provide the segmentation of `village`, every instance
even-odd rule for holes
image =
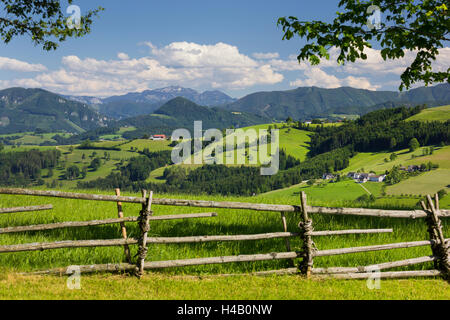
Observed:
[[[386,174],[378,175],[372,172],[368,173],[360,172],[349,172],[347,175],[348,178],[353,179],[356,183],[375,182],[382,182],[386,179]],[[411,173],[419,171],[424,171],[425,169],[420,166],[416,165],[409,165],[408,167],[400,166],[399,170]],[[327,173],[322,174],[322,180],[330,180],[330,182],[334,182],[338,178],[338,174]]]

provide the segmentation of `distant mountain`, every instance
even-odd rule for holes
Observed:
[[[270,119],[261,116],[238,112],[231,112],[216,107],[210,108],[205,106],[201,106],[183,97],[178,97],[171,100],[166,103],[152,114],[148,115],[143,115],[130,118],[119,121],[119,125],[123,125],[134,126],[138,128],[137,134],[148,133],[150,134],[159,133],[171,134],[174,129],[180,128],[193,129],[194,121],[202,121],[204,130],[211,128],[224,129],[233,126],[236,128],[271,122]]]
[[[34,131],[39,128],[40,129],[51,132],[62,130],[69,132],[77,133],[107,125],[109,121],[107,117],[101,115],[86,104],[73,101],[63,98],[59,95],[40,89],[9,88],[0,91],[0,134],[14,133],[28,131]]]
[[[236,100],[220,91],[207,91],[200,93],[192,89],[175,86],[152,90],[148,90],[141,92],[130,93],[118,96],[113,96],[106,98],[99,98],[87,96],[62,96],[68,99],[79,102],[89,104],[101,113],[116,119],[121,119],[141,115],[149,114],[156,110],[168,101],[177,97],[183,97],[192,101],[200,105],[210,106],[216,106],[228,104]]]
[[[393,107],[401,105],[413,106],[426,103],[430,106],[442,105],[450,103],[450,85],[448,83],[430,87],[422,87],[405,92],[383,91],[374,91],[344,87],[333,89],[327,89],[315,87],[301,87],[293,90],[268,92],[259,92],[248,95],[223,107],[227,110],[246,112],[277,119],[285,119],[290,116],[294,119],[303,120],[319,117],[327,117],[334,113],[353,114],[363,114],[377,109]]]

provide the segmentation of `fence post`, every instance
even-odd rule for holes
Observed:
[[[312,221],[308,216],[307,209],[307,202],[306,193],[302,190],[301,196],[302,221],[298,224],[301,231],[303,243],[303,251],[302,253],[303,259],[300,265],[299,265],[301,272],[305,274],[308,279],[310,277],[313,265],[313,243],[312,239],[311,234],[313,230]]]
[[[128,245],[124,245],[124,251],[127,263],[131,263],[131,257],[130,250]],[[120,218],[124,218],[122,204],[121,202],[117,202],[118,213],[118,217]],[[125,224],[124,222],[121,222],[120,225],[122,235],[124,239],[127,239],[127,233],[126,229]],[[120,190],[121,189],[117,188],[115,190],[116,195],[119,196],[120,196]]]
[[[136,274],[137,278],[141,278],[144,272],[144,264],[148,249],[147,246],[147,234],[150,228],[149,223],[149,219],[152,214],[151,208],[153,191],[150,191],[149,196],[145,204],[142,205],[142,209],[140,213],[139,222],[138,222],[141,235],[138,242],[139,243],[139,247],[137,255],[138,257],[137,261]],[[142,190],[142,195],[145,200],[147,194],[147,190]]]
[[[437,257],[437,261],[435,261],[435,268],[439,269],[444,274],[444,278],[448,280],[450,279],[450,265],[448,249],[448,244],[446,243],[444,235],[442,230],[442,226],[441,222],[439,218],[439,201],[438,194],[435,195],[435,205],[432,199],[429,194],[427,197],[428,207],[423,200],[421,203],[423,210],[427,213],[427,217],[425,219],[428,226],[428,232],[432,241],[431,248],[433,255]]]

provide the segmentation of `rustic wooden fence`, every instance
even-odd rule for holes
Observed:
[[[429,262],[434,262],[435,270],[380,272],[380,278],[394,278],[436,276],[450,278],[449,255],[449,239],[445,239],[442,230],[441,218],[450,217],[450,210],[440,210],[438,196],[433,200],[427,195],[427,205],[422,201],[422,210],[391,210],[352,208],[336,208],[308,206],[305,192],[301,193],[300,206],[233,202],[226,202],[153,198],[152,192],[142,191],[142,197],[121,196],[118,188],[115,196],[52,191],[0,188],[0,194],[38,196],[74,199],[117,202],[118,218],[100,220],[63,222],[48,224],[0,228],[0,234],[114,224],[120,224],[122,239],[98,240],[81,240],[9,245],[0,246],[0,253],[82,247],[123,246],[126,262],[115,264],[79,265],[80,273],[103,272],[133,272],[140,278],[146,270],[200,265],[302,258],[299,267],[253,273],[260,275],[278,273],[300,273],[306,276],[331,277],[345,279],[360,279],[372,277],[374,270],[383,270]],[[215,212],[153,216],[152,205],[160,205],[211,208],[242,209],[260,211],[280,212],[284,231],[269,233],[245,235],[229,235],[170,237],[147,237],[151,221],[178,219],[201,218],[218,216]],[[381,233],[392,232],[392,229],[363,229],[314,231],[310,213],[322,214],[399,218],[426,218],[430,240],[337,249],[321,250],[316,249],[312,238],[316,236]],[[218,241],[240,241],[270,239],[284,237],[287,252],[278,252],[242,255],[160,261],[145,261],[149,244],[192,243]],[[430,245],[433,255],[366,266],[350,268],[335,267],[331,268],[313,268],[314,257],[424,246]],[[301,212],[301,220],[298,226],[300,232],[287,232],[286,215],[290,212]],[[139,216],[134,217],[124,217],[122,207],[124,202],[142,204]],[[125,222],[138,222],[140,233],[139,239],[127,237]],[[18,212],[34,210],[51,210],[51,205],[29,207],[0,209],[0,213]],[[289,239],[296,236],[302,239],[303,247],[298,251],[292,251]],[[35,272],[35,274],[66,274],[68,267]],[[129,249],[129,245],[138,245],[137,259],[133,264]]]

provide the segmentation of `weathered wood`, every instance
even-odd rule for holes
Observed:
[[[132,222],[136,222],[138,219],[138,217],[128,217],[124,218],[117,218],[101,220],[79,221],[62,222],[58,223],[46,224],[35,225],[23,226],[0,228],[0,234],[13,233],[25,232],[32,231],[41,231],[58,229],[80,227],[93,226],[113,224],[117,223]]]
[[[306,193],[302,190],[301,196],[302,220],[299,224],[301,230],[303,243],[303,260],[300,268],[307,278],[309,278],[311,274],[311,271],[313,267],[313,246],[312,235],[313,229],[312,224],[312,220],[308,217]]]
[[[287,227],[287,223],[286,216],[284,212],[281,212],[281,218],[283,226],[283,228],[284,232],[288,232]],[[285,241],[286,247],[286,251],[291,251],[291,248],[289,238],[286,238]]]
[[[150,228],[149,219],[152,214],[151,207],[152,205],[153,193],[154,192],[150,191],[148,199],[147,198],[147,203],[142,205],[142,209],[140,213],[139,222],[138,222],[141,233],[140,237],[138,242],[139,246],[137,257],[136,271],[135,273],[138,278],[142,277],[144,273],[144,265],[148,250],[147,246],[147,242],[148,232]],[[146,190],[142,190],[142,197],[146,199],[147,192]]]
[[[397,279],[401,278],[422,277],[435,277],[442,276],[442,272],[438,270],[423,270],[421,271],[402,271],[384,272],[380,272],[376,274],[377,278],[379,276],[380,279]],[[372,272],[367,273],[353,273],[333,274],[329,274],[325,275],[325,274],[317,275],[314,277],[321,278],[347,279],[349,280],[358,279],[364,279],[373,278],[375,274]]]
[[[50,203],[46,205],[29,206],[23,207],[4,208],[0,208],[0,214],[15,213],[19,212],[23,212],[40,211],[49,210],[53,209],[53,207]]]
[[[155,198],[152,203],[155,205],[183,206],[216,208],[239,209],[262,211],[287,212],[297,212],[301,211],[300,206],[268,204],[233,202],[224,202],[197,200],[191,200]],[[306,206],[309,213],[340,215],[348,215],[377,217],[400,218],[422,218],[426,217],[426,213],[421,210],[390,210],[376,209],[316,207]],[[30,195],[35,196],[41,196],[88,200],[136,203],[145,203],[145,199],[137,197],[130,197],[105,195],[85,194],[55,191],[49,191],[20,189],[0,188],[0,194]],[[440,210],[439,217],[443,218],[450,217],[450,210]]]
[[[438,257],[432,256],[426,256],[422,257],[402,260],[398,261],[388,262],[358,267],[340,267],[318,268],[313,268],[312,273],[315,274],[324,274],[347,273],[359,273],[370,272],[374,270],[381,270],[394,268],[408,266],[430,262],[436,261]]]
[[[128,245],[124,245],[124,252],[126,260],[129,263],[131,263],[131,257],[130,250]],[[120,229],[122,234],[122,238],[127,239],[127,234],[126,227],[124,222],[120,222]],[[122,205],[122,202],[117,202],[118,216],[118,218],[122,218],[124,217]],[[120,189],[118,188],[115,189],[116,196],[120,196]]]
[[[438,194],[435,195],[436,207],[434,204],[432,199],[430,195],[427,195],[428,208],[422,200],[421,203],[422,208],[426,211],[428,215],[426,221],[428,226],[428,230],[430,238],[433,242],[430,246],[434,256],[439,257],[435,263],[435,268],[440,270],[444,274],[444,278],[450,279],[450,259],[448,249],[449,247],[444,236],[441,222],[438,215],[439,201]]]
[[[65,222],[46,224],[23,226],[0,228],[0,234],[11,233],[15,233],[33,231],[41,231],[57,229],[78,227],[95,226],[112,224],[130,222],[137,222],[139,218],[137,217],[126,217],[124,218],[116,218],[100,220],[81,221]],[[199,218],[204,218],[213,217],[217,216],[217,213],[212,212],[210,213],[205,213],[183,214],[171,215],[153,216],[149,218],[149,221],[170,220],[178,219]]]
[[[178,243],[199,243],[203,242],[224,241],[239,241],[264,240],[278,238],[287,238],[292,237],[299,236],[299,233],[283,232],[278,232],[276,233],[265,233],[261,234],[241,235],[222,235],[200,236],[174,237],[150,237],[147,239],[147,243],[161,244]]]
[[[321,231],[313,231],[310,236],[324,236],[339,235],[360,234],[366,234],[387,233],[392,233],[394,229],[351,229],[347,230],[341,230]]]
[[[126,239],[120,239],[98,240],[78,240],[62,241],[54,242],[32,243],[26,244],[4,245],[0,246],[0,253],[7,253],[29,251],[39,251],[55,249],[68,248],[96,247],[116,246],[120,246],[133,244],[137,244],[138,240],[130,238]]]
[[[239,262],[249,262],[271,260],[292,259],[300,256],[299,252],[284,252],[280,253],[273,253],[248,255],[226,256],[218,257],[200,258],[176,260],[160,261],[145,262],[144,267],[145,270],[180,267],[210,264],[219,264]],[[124,263],[119,264],[109,264],[87,265],[80,265],[80,273],[111,272],[122,272],[134,270],[136,269],[136,265]],[[43,275],[66,275],[67,267],[63,268],[57,268],[34,272],[26,274]]]
[[[29,189],[7,188],[0,188],[0,194],[24,195],[35,196],[40,196],[61,198],[72,199],[86,200],[105,201],[117,202],[138,203],[145,203],[145,199],[136,197],[122,196],[103,195],[93,194],[87,194],[67,192],[56,191],[34,190]]]
[[[270,260],[293,259],[299,257],[301,253],[295,252],[284,252],[280,253],[256,254],[248,255],[226,256],[216,257],[185,259],[179,260],[157,261],[145,262],[145,270],[154,269],[180,267],[199,265],[214,264],[221,264],[239,262],[249,262]]]
[[[242,273],[224,274],[214,275],[212,276],[221,277],[226,277],[243,276],[250,275],[255,276],[259,276],[280,275],[287,275],[298,274],[299,272],[298,268],[294,267],[295,268],[289,268],[274,270],[262,271],[247,273]]]
[[[315,251],[314,254],[315,257],[328,256],[345,254],[354,253],[364,252],[385,250],[401,248],[409,248],[413,247],[426,246],[431,244],[435,241],[425,240],[423,241],[405,242],[389,244],[368,246],[354,247],[349,248],[335,249]]]
[[[120,263],[118,264],[104,264],[84,265],[78,266],[80,269],[80,273],[84,273],[109,272],[125,272],[132,271],[136,269],[136,264]],[[67,274],[68,267],[61,268],[55,268],[46,270],[24,273],[22,274],[26,275],[56,275],[63,276]]]

